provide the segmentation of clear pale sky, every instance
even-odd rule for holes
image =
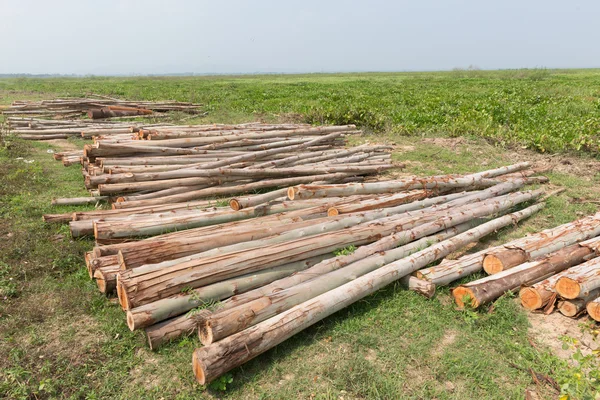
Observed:
[[[123,74],[297,72],[444,70],[473,65],[483,69],[527,68],[573,68],[600,67],[600,0],[594,0],[413,0],[409,1],[273,0],[196,0],[144,1],[90,0],[0,0],[0,73]]]

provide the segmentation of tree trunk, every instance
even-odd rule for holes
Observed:
[[[586,310],[586,305],[593,300],[600,296],[600,289],[595,289],[587,295],[582,298],[575,299],[569,300],[562,300],[558,302],[558,310],[564,315],[568,317],[574,318],[576,317]]]

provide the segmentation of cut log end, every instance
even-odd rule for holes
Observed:
[[[205,321],[201,321],[198,325],[198,336],[201,343],[205,346],[207,346],[213,343],[213,339],[212,328],[210,323],[211,322],[207,320]]]
[[[492,275],[521,264],[528,260],[527,254],[523,251],[518,249],[510,249],[512,250],[507,250],[494,254],[490,254],[486,255],[483,261],[483,268],[486,273]]]
[[[294,187],[289,187],[287,191],[287,195],[290,200],[294,200],[296,191],[295,193]]]
[[[563,301],[559,303],[558,308],[561,314],[562,314],[568,317],[575,317],[579,312],[579,310],[577,306],[573,303],[569,301]]]
[[[555,289],[558,294],[564,298],[569,299],[574,299],[580,296],[581,289],[579,284],[576,280],[566,277],[562,277],[556,282]]]
[[[193,353],[193,357],[192,361],[194,374],[197,382],[202,385],[204,385],[209,382],[207,382],[205,372],[204,374],[205,367],[199,356],[200,349],[196,349]]]
[[[122,203],[126,201],[124,197],[117,197],[116,202],[118,203]]]
[[[236,199],[231,199],[229,202],[230,207],[234,210],[237,211],[241,210],[243,208],[239,201]]]
[[[588,303],[586,308],[587,310],[588,315],[596,321],[600,321],[600,303],[596,301],[591,301],[593,302]]]
[[[119,276],[117,273],[117,282],[116,289],[119,302],[123,310],[129,310],[131,309],[129,300],[127,295],[126,290],[123,286],[119,281]]]
[[[538,291],[533,288],[529,287],[525,287],[520,290],[519,295],[520,300],[523,307],[529,310],[535,310],[541,308],[543,305],[543,301],[541,296]]]
[[[127,324],[130,330],[133,331],[136,329],[135,319],[134,318],[133,313],[129,310],[126,311],[126,316]]]
[[[457,286],[452,292],[453,298],[454,296],[455,301],[459,308],[464,308],[466,301],[470,302],[470,306],[474,307],[478,307],[479,305],[475,296],[471,289],[461,286]]]
[[[327,210],[327,215],[330,216],[335,216],[339,215],[339,211],[334,207],[332,207]]]
[[[503,266],[502,262],[499,258],[494,255],[489,255],[484,258],[483,264],[483,268],[487,274],[491,274],[490,275],[498,273],[502,271],[503,271]]]

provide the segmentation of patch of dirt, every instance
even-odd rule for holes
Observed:
[[[457,147],[460,145],[465,144],[467,140],[461,137],[453,138],[439,137],[441,138],[425,138],[421,140],[425,143],[429,143],[439,147],[445,148],[457,153]]]
[[[432,348],[431,355],[434,359],[442,356],[446,349],[456,341],[457,336],[457,332],[451,329],[445,331],[444,335],[437,345]]]
[[[575,319],[568,318],[557,312],[554,312],[548,315],[541,313],[529,313],[529,320],[532,326],[529,330],[530,334],[534,340],[550,348],[555,355],[565,360],[569,360],[572,354],[572,350],[563,350],[562,345],[561,337],[566,336],[580,340],[589,345],[593,344],[593,340],[590,334],[581,332],[579,325],[585,321],[587,317]],[[586,353],[585,349],[582,349],[582,353]]]

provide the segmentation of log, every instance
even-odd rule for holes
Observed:
[[[86,205],[90,204],[93,205],[99,202],[104,201],[108,201],[109,198],[106,196],[101,196],[97,197],[91,197],[69,198],[57,198],[52,200],[51,205]]]
[[[587,304],[600,296],[600,289],[596,289],[588,293],[585,297],[569,300],[563,300],[559,301],[557,307],[559,311],[562,314],[568,317],[574,318],[576,317],[586,310]]]
[[[418,293],[424,296],[429,299],[435,295],[436,285],[428,281],[422,280],[412,275],[408,275],[400,279],[400,283],[407,289]]]
[[[370,200],[364,200],[362,201],[336,205],[328,209],[327,213],[329,216],[333,216],[350,213],[390,207],[423,199],[433,194],[433,191],[421,190],[415,190],[407,192],[388,195],[383,195]]]
[[[101,293],[108,294],[114,292],[116,288],[116,275],[119,270],[119,265],[112,265],[101,267],[96,269],[94,273],[94,277],[96,280],[97,285]]]
[[[252,196],[233,198],[229,201],[229,204],[232,209],[237,211],[245,208],[254,207],[286,196],[287,192],[287,188],[275,190],[267,193]]]
[[[200,311],[192,315],[185,314],[162,322],[151,326],[145,329],[145,331],[150,349],[155,350],[161,346],[179,337],[192,335],[196,330],[196,318],[202,317],[203,314],[209,312],[206,310],[200,310]]]
[[[527,262],[515,267],[457,287],[451,292],[459,308],[465,308],[465,303],[474,308],[495,300],[506,292],[518,289],[521,285],[537,283],[559,272],[578,264],[595,255],[592,248],[575,244],[564,248],[549,255],[542,260]]]
[[[298,305],[272,318],[209,346],[194,350],[193,358],[193,370],[199,384],[206,384],[226,372],[257,356],[311,325],[422,267],[479,238],[513,222],[514,215],[509,214],[434,245],[408,257],[382,267],[355,280]]]
[[[555,291],[562,297],[566,299],[572,299],[581,298],[586,296],[595,289],[600,288],[600,258],[595,258],[568,270],[568,273],[558,279],[555,285]]]
[[[588,217],[550,229],[508,244],[496,250],[491,251],[486,254],[484,258],[483,265],[484,270],[489,274],[494,274],[507,269],[558,250],[562,247],[600,235],[600,213],[595,215]]]
[[[589,316],[596,321],[600,321],[600,297],[599,297],[587,303],[586,309],[587,311]]]

